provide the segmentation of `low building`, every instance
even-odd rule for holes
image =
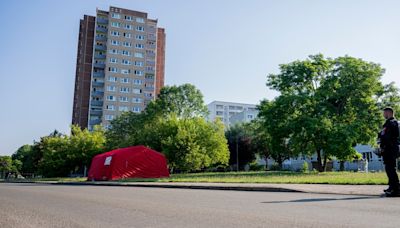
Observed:
[[[357,145],[355,148],[357,152],[359,152],[362,156],[362,160],[346,161],[344,164],[344,171],[363,171],[365,167],[364,166],[366,160],[368,163],[368,171],[384,171],[384,166],[382,158],[377,156],[374,152],[374,148],[369,145]],[[310,170],[314,168],[317,161],[317,157],[316,154],[310,157],[301,155],[297,157],[288,159],[283,162],[283,169],[295,171],[300,170],[306,161]],[[258,163],[261,165],[267,164],[269,168],[275,164],[275,161],[272,159],[258,159]],[[336,170],[340,170],[340,161],[333,159],[329,165],[329,169]]]

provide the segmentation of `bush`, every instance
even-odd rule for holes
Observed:
[[[301,171],[302,173],[306,173],[309,172],[309,167],[307,162],[305,160],[302,166]]]
[[[263,165],[259,165],[258,163],[254,162],[252,163],[250,163],[250,171],[263,171],[265,170],[265,166]]]

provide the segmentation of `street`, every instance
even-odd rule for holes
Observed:
[[[60,185],[0,183],[0,227],[133,227],[265,227],[397,227],[400,221],[400,198],[382,198],[378,196],[332,195],[324,194],[260,192],[176,189],[140,187],[75,186]]]

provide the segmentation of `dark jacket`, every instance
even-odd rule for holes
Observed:
[[[392,117],[392,118],[387,119],[383,126],[383,130],[379,133],[380,145],[381,149],[383,149],[383,154],[387,156],[396,155],[399,149],[398,145],[399,129],[397,120]]]

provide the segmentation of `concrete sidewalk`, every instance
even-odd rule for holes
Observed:
[[[339,185],[317,184],[253,184],[231,183],[198,183],[176,182],[122,182],[112,181],[80,182],[67,182],[45,181],[31,181],[29,182],[20,182],[24,183],[53,184],[58,185],[78,185],[101,186],[114,186],[137,187],[169,188],[197,189],[220,190],[252,191],[277,192],[297,192],[310,193],[329,194],[352,195],[363,195],[372,196],[383,195],[383,190],[388,186],[380,185]]]

